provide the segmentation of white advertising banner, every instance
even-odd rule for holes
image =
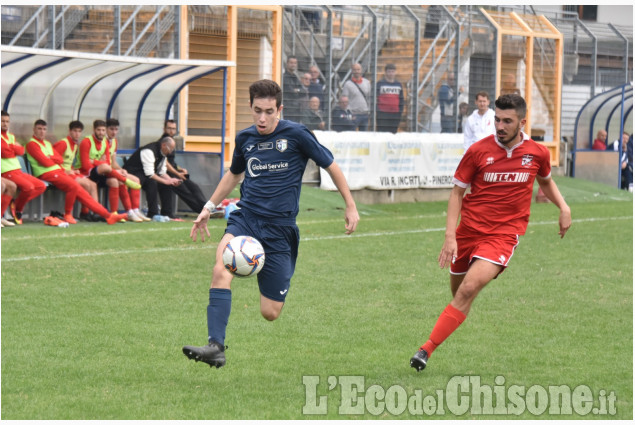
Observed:
[[[451,188],[454,173],[463,154],[463,134],[422,133],[398,133],[346,132],[315,131],[316,138],[333,153],[335,160],[345,175],[349,186],[352,190],[371,189]],[[321,188],[327,190],[337,190],[326,170],[321,170]]]

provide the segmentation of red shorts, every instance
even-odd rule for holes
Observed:
[[[470,265],[475,258],[482,259],[506,268],[515,250],[519,243],[518,235],[495,234],[489,235],[474,233],[469,233],[457,232],[457,256],[453,261],[450,267],[450,273],[457,275],[466,274]]]

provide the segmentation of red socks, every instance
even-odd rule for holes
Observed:
[[[125,211],[129,211],[131,208],[131,201],[127,186],[124,184],[120,184],[118,189],[120,198]]]
[[[434,327],[427,342],[421,346],[421,349],[426,351],[430,356],[435,349],[451,334],[456,330],[465,319],[466,315],[454,307],[450,303],[441,314]]]
[[[117,212],[119,204],[119,188],[117,187],[109,187],[109,207],[110,211]]]
[[[141,190],[139,189],[130,189],[129,193],[131,202],[131,206],[133,210],[135,210],[139,208],[140,204]]]

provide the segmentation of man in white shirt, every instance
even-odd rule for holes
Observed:
[[[468,118],[463,129],[464,139],[464,149],[466,150],[474,143],[496,132],[494,118],[495,114],[493,110],[489,108],[490,101],[488,93],[484,91],[476,93],[475,102],[477,108]]]
[[[369,123],[369,103],[371,88],[371,84],[369,80],[363,77],[363,69],[360,63],[354,63],[351,68],[352,71],[350,80],[346,81],[342,89],[341,95],[345,96],[349,98],[349,107],[354,116],[356,130],[361,131],[366,131]]]

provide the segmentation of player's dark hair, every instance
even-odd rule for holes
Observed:
[[[168,119],[164,121],[164,129],[169,123],[172,124],[176,124],[175,120],[171,119]]]
[[[100,120],[98,119],[93,122],[93,129],[95,129],[99,127],[107,127],[106,123],[104,120]]]
[[[1,110],[1,114],[0,116],[10,116],[5,110]]]
[[[46,121],[42,119],[39,119],[35,121],[34,126],[47,126],[47,125]]]
[[[263,98],[275,98],[276,102],[276,108],[280,108],[282,101],[282,91],[279,85],[275,81],[264,79],[255,82],[251,84],[249,88],[250,100],[250,105],[254,105],[253,104],[254,99]]]
[[[527,107],[526,103],[523,97],[519,95],[515,94],[506,94],[501,96],[495,101],[495,105],[497,109],[505,110],[514,109],[516,112],[520,120],[524,119],[526,115]]]
[[[76,120],[69,123],[69,130],[72,130],[78,128],[82,130],[84,129],[84,126],[82,122],[78,120]]]
[[[479,91],[475,96],[475,100],[478,100],[478,97],[484,97],[489,100],[490,99],[489,96],[488,92],[484,91]]]
[[[287,63],[288,63],[290,59],[296,59],[297,61],[297,57],[294,55],[290,55],[288,56],[287,57]]]
[[[120,125],[119,121],[115,118],[109,118],[106,122],[106,127],[117,127]]]
[[[390,69],[395,70],[396,70],[396,65],[392,63],[388,63],[385,67],[385,71],[392,70]]]

